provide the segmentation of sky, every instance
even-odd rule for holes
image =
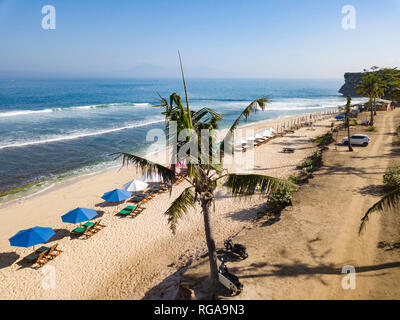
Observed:
[[[190,0],[113,0],[0,0],[0,76],[26,76],[139,77],[179,77],[178,49],[182,56],[186,76],[196,78],[342,78],[345,72],[356,72],[375,65],[382,67],[400,66],[400,0],[299,0]],[[46,5],[53,5],[56,11],[56,29],[44,30],[42,26],[42,7]],[[342,9],[347,4],[355,7],[355,29],[342,29],[343,16]]]

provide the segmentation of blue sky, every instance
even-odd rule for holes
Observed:
[[[374,66],[400,66],[400,0],[328,0],[251,0],[212,0],[150,0],[146,1],[96,0],[79,1],[75,0],[0,0],[0,74],[14,75],[95,76],[153,76],[178,77],[177,49],[181,52],[187,77],[250,78],[341,78],[346,71],[357,71]],[[353,5],[356,9],[356,30],[345,30],[341,28],[342,12],[343,5]],[[53,5],[56,9],[56,30],[42,30],[41,23],[43,16],[41,10],[44,5]]]

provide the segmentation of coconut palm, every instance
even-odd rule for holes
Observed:
[[[165,213],[168,218],[170,229],[175,233],[179,219],[198,203],[200,205],[203,218],[210,268],[211,292],[214,299],[218,283],[218,273],[216,249],[212,225],[210,219],[212,212],[211,208],[215,201],[215,190],[223,183],[231,192],[233,196],[250,195],[257,193],[262,194],[268,194],[273,191],[284,189],[296,189],[295,185],[288,181],[273,177],[254,174],[242,174],[230,173],[222,168],[221,164],[212,162],[217,151],[210,147],[206,160],[202,155],[195,159],[189,155],[179,156],[177,160],[188,160],[188,170],[187,175],[183,175],[160,164],[154,163],[144,158],[128,153],[118,153],[123,159],[123,165],[133,165],[147,173],[153,173],[161,175],[170,188],[173,188],[173,182],[176,176],[184,178],[188,185],[183,191],[172,203]],[[196,133],[205,128],[213,130],[221,119],[216,112],[210,109],[194,112],[190,110],[183,70],[181,62],[182,77],[185,89],[186,108],[182,106],[181,99],[177,94],[173,94],[169,103],[163,98],[161,104],[165,110],[164,114],[168,123],[172,118],[178,122],[176,131],[190,129]],[[228,133],[232,133],[242,119],[246,120],[252,112],[265,107],[265,99],[259,99],[250,103],[235,121]],[[211,133],[211,140],[215,138]],[[201,149],[200,142],[198,148]]]
[[[348,147],[350,152],[354,151],[353,150],[352,145],[351,147],[350,132],[350,120],[351,102],[351,97],[349,96],[347,96],[347,101],[346,105],[344,109],[345,110],[346,122],[348,137]]]
[[[400,96],[400,71],[395,68],[383,68],[377,73],[383,84],[384,89],[384,93],[383,97],[386,99],[398,99]]]
[[[391,191],[390,191],[381,199],[372,206],[370,207],[361,220],[360,228],[359,229],[359,234],[361,234],[365,227],[367,222],[368,222],[370,215],[374,212],[382,211],[387,210],[393,208],[397,208],[400,203],[400,185],[396,186],[398,187],[392,187]]]
[[[377,74],[378,73],[372,72],[367,72],[363,77],[359,85],[357,85],[358,90],[357,91],[358,94],[369,98],[369,103],[371,114],[370,125],[372,126],[374,123],[374,114],[376,114],[376,99],[383,95],[383,85],[380,79]]]
[[[169,101],[165,98],[160,97],[161,101],[159,105],[155,105],[152,107],[158,107],[164,110],[161,114],[165,115],[166,123],[166,128],[167,138],[170,144],[176,143],[176,148],[172,148],[171,169],[175,172],[176,163],[184,162],[184,159],[179,158],[181,154],[180,151],[181,147],[187,143],[190,139],[190,137],[183,141],[178,140],[179,133],[186,129],[191,128],[196,131],[197,134],[200,134],[202,129],[206,129],[213,130],[218,129],[218,122],[222,120],[221,115],[213,110],[208,108],[202,108],[196,112],[185,108],[182,104],[181,97],[176,93],[174,93],[170,96]],[[171,127],[173,122],[177,129]],[[188,115],[190,111],[190,118]]]

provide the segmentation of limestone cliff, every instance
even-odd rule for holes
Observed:
[[[357,97],[359,96],[356,91],[357,91],[356,87],[360,82],[363,75],[363,73],[359,72],[361,73],[345,73],[344,76],[345,81],[344,85],[340,88],[339,93],[343,94],[345,96]]]

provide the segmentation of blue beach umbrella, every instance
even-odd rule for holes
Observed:
[[[74,224],[84,222],[93,219],[98,214],[96,210],[92,209],[82,208],[77,208],[75,209],[70,211],[61,217],[63,222],[71,223]]]
[[[11,246],[26,247],[31,247],[43,243],[47,242],[55,233],[52,228],[35,227],[28,229],[19,231],[18,233],[9,239]]]
[[[132,193],[124,190],[118,189],[116,189],[112,191],[106,192],[101,198],[108,202],[119,202],[127,199],[131,197],[132,195]]]

